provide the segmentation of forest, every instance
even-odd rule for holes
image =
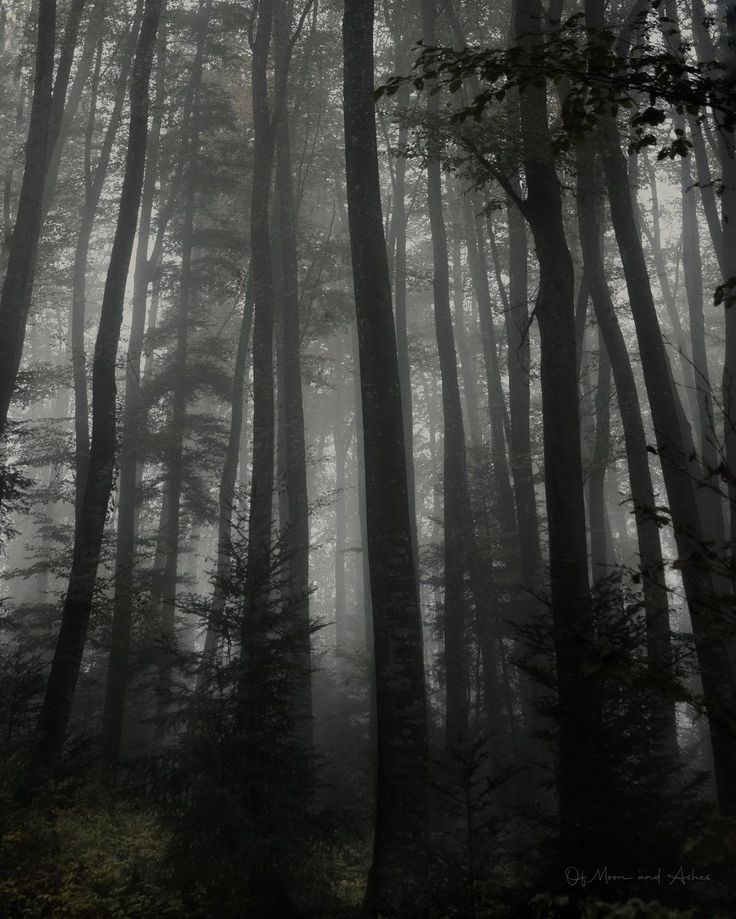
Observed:
[[[719,0],[0,0],[0,917],[206,919],[727,919],[736,915],[736,3]]]

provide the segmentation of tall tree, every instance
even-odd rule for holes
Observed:
[[[703,479],[692,437],[692,433],[676,390],[659,323],[640,233],[637,228],[626,163],[613,115],[604,115],[596,133],[604,171],[613,225],[622,262],[642,360],[645,383],[654,422],[658,453],[667,490],[685,590],[692,622],[710,727],[714,768],[719,801],[724,812],[736,808],[736,741],[729,728],[736,706],[736,685],[728,647],[713,624],[719,617],[719,602],[712,572],[702,564],[706,535],[695,487]],[[586,2],[586,23],[593,31],[601,32],[605,26],[603,4],[596,0]]]
[[[562,842],[568,852],[576,850],[593,831],[596,797],[593,757],[595,747],[597,710],[589,660],[592,637],[592,619],[589,591],[587,545],[580,437],[574,317],[574,273],[563,222],[560,182],[555,170],[551,140],[546,85],[529,85],[519,96],[523,164],[528,194],[520,205],[533,233],[540,274],[536,310],[541,342],[541,372],[544,442],[545,490],[549,536],[549,562],[552,616],[559,702],[558,715],[559,732],[558,773],[559,803]],[[521,45],[532,54],[543,43],[542,28],[543,11],[539,0],[517,0],[514,9],[514,32]],[[506,188],[513,198],[519,199],[513,187]]]
[[[443,448],[444,594],[443,612],[445,645],[446,711],[446,733],[448,750],[461,749],[467,741],[469,705],[468,668],[466,643],[465,554],[470,522],[466,518],[467,500],[467,471],[465,437],[458,377],[457,357],[450,304],[450,280],[447,236],[443,207],[439,113],[440,95],[430,90],[427,102],[428,132],[428,207],[432,237],[434,316],[442,386]],[[429,47],[436,46],[436,0],[423,0],[423,39]]]
[[[107,762],[113,764],[117,762],[121,749],[129,669],[134,597],[139,465],[139,447],[137,433],[141,420],[141,367],[150,274],[148,257],[156,181],[158,176],[166,69],[166,46],[165,31],[161,27],[156,61],[157,75],[155,100],[142,193],[134,275],[131,327],[126,360],[125,399],[122,424],[112,626],[102,729],[103,754]]]
[[[410,524],[402,408],[388,262],[382,220],[374,100],[374,0],[345,0],[343,23],[345,148],[348,210],[358,333],[366,489],[367,534],[372,601],[376,687],[377,750],[376,821],[368,903],[373,914],[390,913],[411,917],[425,911],[425,875],[423,847],[427,828],[427,722],[420,613]]]
[[[125,288],[134,241],[145,167],[149,100],[148,93],[153,54],[163,0],[146,0],[130,85],[130,120],[126,162],[117,223],[106,281],[93,364],[92,393],[92,436],[87,479],[79,526],[76,531],[72,567],[62,614],[62,622],[35,736],[31,758],[25,778],[25,789],[32,789],[44,783],[52,774],[61,751],[71,711],[91,614],[104,527],[114,470],[116,425],[116,397],[115,366],[123,313]]]
[[[173,382],[171,394],[171,408],[166,449],[166,515],[162,529],[164,560],[161,578],[159,603],[156,615],[163,647],[159,662],[159,702],[163,702],[168,692],[173,659],[172,654],[175,643],[175,624],[181,527],[181,502],[183,486],[184,459],[183,455],[189,387],[187,370],[191,317],[196,286],[193,262],[195,247],[195,220],[200,138],[201,89],[210,6],[209,0],[201,0],[196,19],[196,47],[189,88],[191,96],[191,113],[186,140],[186,185],[183,205],[181,270],[176,319],[176,341],[173,359]]]
[[[44,190],[49,158],[55,44],[56,38],[56,0],[39,0],[37,11],[37,28],[34,89],[26,151],[26,159],[16,219],[11,239],[6,274],[0,298],[0,367],[0,436],[4,433],[10,403],[20,362],[27,315],[30,303],[34,266],[40,233]]]
[[[296,224],[291,156],[289,70],[293,40],[291,30],[294,14],[293,1],[278,3],[274,26],[275,77],[278,111],[275,128],[276,162],[275,173],[274,228],[278,240],[277,289],[280,299],[281,338],[279,352],[283,423],[283,448],[280,453],[284,463],[284,484],[286,491],[286,519],[282,523],[282,548],[286,558],[290,615],[297,647],[297,715],[306,738],[311,738],[311,721],[309,583],[309,509],[308,505],[304,414],[302,394],[300,308],[297,259]]]
[[[8,413],[22,356],[27,320],[31,302],[37,250],[43,222],[46,182],[51,156],[60,131],[68,83],[76,46],[76,39],[85,0],[74,0],[69,11],[54,81],[54,61],[56,41],[56,0],[38,0],[34,89],[26,151],[25,165],[16,218],[9,249],[8,262],[0,300],[0,438],[5,434]]]

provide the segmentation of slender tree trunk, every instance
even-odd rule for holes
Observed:
[[[727,296],[725,311],[725,350],[722,383],[722,397],[724,416],[724,436],[726,467],[728,471],[728,493],[730,512],[728,535],[731,545],[731,562],[735,571],[736,551],[736,311],[730,306]],[[724,283],[736,284],[736,131],[732,125],[720,124],[718,134],[718,149],[721,168],[721,216]],[[726,32],[724,39],[727,73],[732,86],[736,73],[736,17],[731,3],[719,0],[719,11],[723,18]],[[736,788],[732,805],[736,808]],[[733,287],[727,292],[733,294]],[[732,578],[736,584],[736,575]]]
[[[346,482],[347,438],[343,433],[346,427],[340,389],[340,380],[336,385],[336,402],[334,436],[335,458],[335,627],[335,644],[338,654],[343,653],[347,650],[347,595],[346,572]]]
[[[680,162],[680,176],[682,219],[682,253],[684,280],[688,305],[692,360],[696,391],[697,413],[695,420],[700,456],[703,467],[705,488],[702,499],[707,508],[705,517],[709,538],[713,539],[715,551],[723,554],[725,527],[723,504],[720,493],[720,477],[718,471],[720,461],[706,344],[703,299],[703,270],[697,210],[697,202],[692,182],[689,157],[681,157]],[[684,120],[680,119],[680,123],[684,131]]]
[[[671,644],[668,597],[654,492],[649,465],[647,445],[638,392],[630,357],[619,325],[604,269],[600,213],[601,191],[596,194],[597,181],[592,149],[581,145],[577,156],[578,174],[577,200],[579,231],[583,256],[593,304],[602,339],[611,363],[623,428],[628,469],[638,541],[647,627],[647,653],[648,665],[657,685],[672,680],[673,653]],[[662,702],[661,729],[664,747],[670,755],[677,756],[676,723],[674,702]]]
[[[661,236],[658,192],[655,172],[651,164],[647,162],[651,193],[652,232],[647,234],[650,240],[656,270],[663,299],[674,335],[677,352],[677,360],[680,370],[680,375],[687,405],[693,424],[697,424],[698,410],[696,391],[697,380],[687,347],[686,337],[678,310],[675,293],[670,283],[661,242]]]
[[[32,789],[44,783],[51,775],[60,754],[70,715],[88,629],[108,503],[112,486],[115,450],[116,404],[115,365],[123,312],[125,286],[133,247],[145,166],[148,112],[148,89],[162,0],[146,0],[143,19],[136,52],[130,91],[130,125],[125,169],[117,224],[106,282],[93,365],[92,434],[89,467],[80,523],[75,540],[71,574],[63,610],[61,627],[34,741],[30,764],[25,779],[25,789]]]
[[[206,684],[207,670],[214,658],[222,631],[222,617],[224,613],[227,594],[227,585],[230,566],[233,506],[239,462],[242,463],[240,447],[244,420],[244,403],[250,342],[253,318],[253,305],[251,277],[249,273],[243,316],[241,322],[233,373],[230,426],[225,459],[219,489],[217,550],[213,600],[206,631],[203,654],[203,665],[199,688],[203,690]]]
[[[612,569],[614,558],[607,527],[605,500],[605,482],[607,469],[610,459],[610,428],[611,370],[609,358],[599,329],[597,385],[594,398],[595,416],[595,434],[588,481],[588,498],[593,584],[600,584],[613,573]]]
[[[530,366],[528,268],[528,242],[526,224],[517,207],[511,203],[507,210],[509,234],[509,303],[506,312],[506,333],[508,352],[510,435],[510,463],[514,484],[514,495],[519,534],[519,541],[523,582],[529,591],[538,591],[542,581],[542,558],[534,477],[530,415]]]
[[[198,13],[197,41],[191,79],[191,117],[186,152],[186,186],[182,231],[182,250],[173,373],[172,405],[166,452],[166,476],[167,512],[164,530],[164,563],[161,582],[159,608],[155,611],[162,644],[159,657],[158,702],[164,706],[169,693],[176,639],[175,619],[176,615],[181,519],[181,500],[183,485],[184,445],[189,385],[187,366],[192,304],[195,287],[192,265],[195,242],[195,220],[200,129],[199,107],[205,44],[210,8],[208,0],[201,0]]]
[[[361,400],[363,413],[367,520],[376,673],[377,769],[376,823],[368,902],[372,914],[387,913],[409,917],[426,913],[424,844],[427,830],[427,722],[420,608],[417,594],[416,561],[413,555],[405,454],[395,446],[404,443],[403,419],[389,272],[381,213],[374,103],[373,0],[345,0],[343,24],[345,141],[347,192],[360,359]]]
[[[597,728],[597,708],[588,657],[592,639],[592,620],[589,591],[586,525],[582,472],[574,318],[574,286],[573,267],[563,225],[561,192],[552,157],[545,86],[530,86],[519,97],[521,129],[527,188],[524,212],[533,233],[540,273],[536,312],[541,338],[541,375],[544,433],[545,475],[553,629],[557,673],[559,740],[558,780],[561,835],[565,851],[579,851],[593,831],[596,806],[596,782],[593,761]],[[531,50],[543,40],[541,33],[542,6],[539,0],[517,0],[515,11],[515,35]]]
[[[465,418],[470,436],[470,444],[476,449],[480,447],[482,441],[479,400],[474,363],[471,357],[465,324],[463,269],[460,240],[457,236],[452,243],[452,274],[454,331],[457,345],[457,353],[463,388],[465,412]]]
[[[515,507],[507,456],[503,418],[505,410],[505,401],[499,363],[497,338],[493,317],[492,303],[488,281],[488,268],[485,248],[473,210],[478,204],[465,195],[463,206],[465,234],[472,280],[477,299],[489,402],[489,415],[491,431],[491,462],[500,522],[504,538],[512,540],[517,530]]]
[[[294,640],[294,693],[296,728],[308,748],[312,745],[311,660],[311,637],[309,607],[309,509],[307,487],[306,454],[300,347],[301,341],[295,210],[289,125],[290,103],[289,83],[290,49],[290,31],[293,18],[293,2],[281,2],[274,24],[275,75],[280,113],[275,126],[276,164],[275,172],[274,229],[279,242],[279,284],[281,327],[280,357],[282,361],[283,407],[283,456],[285,460],[286,520],[281,522],[283,550],[287,560],[289,608]]]
[[[446,712],[446,740],[448,751],[461,750],[467,741],[469,705],[468,666],[469,662],[466,636],[465,563],[465,529],[470,525],[464,514],[467,504],[467,475],[464,430],[458,378],[457,360],[450,302],[450,284],[447,237],[443,209],[439,138],[436,134],[439,111],[439,94],[430,92],[427,103],[429,131],[427,168],[428,182],[428,204],[433,250],[433,282],[435,327],[442,386],[443,435],[444,452],[442,470],[443,486],[444,556],[444,596],[443,613],[445,648]],[[431,47],[436,44],[436,13],[435,0],[423,0],[423,39]]]
[[[38,10],[34,89],[28,137],[26,144],[26,160],[15,225],[10,243],[8,262],[0,300],[0,438],[4,434],[10,403],[21,358],[27,317],[30,304],[36,255],[41,229],[43,198],[51,144],[51,121],[56,22],[56,0],[38,0]]]
[[[621,151],[615,121],[605,116],[596,133],[604,168],[613,225],[622,260],[656,435],[658,452],[666,485],[681,565],[681,571],[692,623],[710,726],[718,800],[723,811],[732,811],[736,806],[736,741],[730,734],[728,725],[736,708],[736,686],[726,643],[713,632],[714,605],[717,601],[711,572],[703,565],[704,531],[695,489],[702,476],[696,457],[692,435],[674,386],[672,375],[659,324],[640,235],[637,230],[628,181],[626,161]],[[593,28],[603,28],[603,7],[599,0],[589,0],[586,9],[587,24]]]
[[[102,731],[103,756],[108,764],[116,765],[121,751],[128,681],[135,581],[134,577],[137,524],[139,456],[137,432],[141,419],[141,368],[148,290],[150,279],[148,255],[156,180],[158,173],[166,68],[166,44],[162,27],[157,55],[157,74],[156,93],[142,195],[134,274],[131,328],[126,361],[125,399],[121,438],[113,613]]]
[[[79,522],[89,459],[89,429],[87,379],[84,334],[86,311],[86,285],[89,248],[97,210],[107,174],[113,146],[121,118],[127,83],[142,11],[142,0],[138,0],[135,16],[123,52],[112,112],[103,139],[98,159],[93,170],[91,160],[97,114],[97,99],[102,52],[102,38],[99,38],[90,96],[90,109],[85,137],[85,195],[74,260],[70,340],[71,339],[74,396],[75,453],[75,522]]]
[[[389,257],[393,253],[393,286],[395,306],[395,324],[404,424],[405,448],[410,505],[410,515],[414,554],[418,559],[418,538],[416,512],[416,489],[414,456],[413,409],[408,333],[407,239],[408,217],[406,205],[406,181],[407,159],[400,153],[395,161],[394,206],[392,217],[393,237],[395,241],[395,251],[389,246]],[[406,51],[404,43],[395,36],[397,73],[406,65]],[[403,84],[397,95],[397,105],[406,109],[410,102],[410,90],[408,84]],[[402,120],[399,126],[398,139],[399,151],[403,150],[408,140],[408,125]]]
[[[268,73],[273,21],[273,0],[264,0],[259,4],[256,28],[252,46],[252,96],[254,135],[253,168],[250,224],[254,311],[253,346],[253,450],[246,567],[245,608],[242,625],[243,684],[247,688],[251,669],[248,662],[258,654],[256,643],[264,638],[272,576],[272,524],[275,448],[274,365],[273,358],[274,332],[274,298],[269,210],[274,151],[274,141],[269,107]],[[248,711],[247,690],[243,694],[242,717],[247,725],[257,714]]]

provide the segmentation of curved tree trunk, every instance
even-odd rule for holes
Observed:
[[[222,618],[225,608],[231,553],[232,519],[238,468],[241,455],[241,437],[244,424],[244,400],[253,315],[253,306],[251,276],[249,272],[243,316],[241,322],[233,373],[231,405],[231,418],[224,465],[220,482],[218,501],[218,528],[216,564],[213,599],[206,630],[203,654],[203,664],[198,684],[198,689],[205,689],[208,671],[214,658],[222,631]]]
[[[736,685],[727,646],[712,628],[714,613],[718,602],[712,574],[703,563],[705,534],[695,487],[702,479],[702,471],[698,463],[691,432],[675,388],[659,324],[640,234],[637,229],[624,155],[621,150],[616,123],[605,115],[596,133],[604,169],[613,226],[621,256],[641,356],[644,375],[680,559],[681,571],[692,623],[710,727],[717,792],[720,806],[725,811],[736,809],[736,740],[731,735],[728,725],[736,708]],[[586,6],[587,24],[595,30],[605,26],[601,0],[589,0]]]
[[[97,210],[107,174],[113,146],[121,118],[130,68],[135,47],[143,5],[142,0],[138,0],[135,16],[130,29],[128,40],[123,47],[121,66],[113,106],[97,160],[93,170],[91,160],[97,114],[97,98],[102,52],[102,38],[99,39],[91,87],[90,108],[85,139],[85,195],[74,260],[70,338],[71,342],[74,396],[75,458],[75,522],[79,522],[89,459],[89,428],[86,359],[84,337],[86,310],[86,287],[89,250]]]
[[[134,594],[135,551],[137,526],[139,455],[136,433],[140,420],[141,369],[148,291],[150,276],[148,257],[155,188],[159,165],[163,102],[165,87],[165,35],[161,34],[157,56],[157,86],[142,196],[135,264],[131,326],[126,363],[125,401],[123,416],[120,456],[119,487],[112,627],[102,730],[103,755],[109,764],[116,765],[121,749],[128,682]]]
[[[55,80],[53,80],[56,21],[56,0],[38,0],[38,10],[34,89],[26,151],[26,159],[16,219],[9,250],[7,269],[0,298],[0,439],[5,433],[8,413],[22,356],[26,325],[31,302],[36,263],[36,255],[43,224],[47,179],[51,157],[61,130],[68,83],[76,46],[76,40],[85,0],[73,0],[68,13]]]
[[[596,779],[593,761],[597,731],[597,709],[588,656],[592,639],[592,613],[590,604],[586,528],[581,454],[574,316],[575,296],[573,266],[564,231],[561,193],[552,155],[545,86],[530,86],[520,93],[519,103],[527,197],[522,205],[533,234],[540,272],[536,312],[541,338],[541,376],[544,434],[544,456],[553,632],[557,671],[559,740],[558,782],[561,838],[567,852],[580,851],[593,829],[596,807]],[[529,50],[543,40],[541,34],[542,5],[538,0],[516,0],[515,35]]]
[[[596,194],[596,177],[591,148],[583,146],[578,149],[577,163],[578,169],[577,203],[579,229],[583,257],[594,309],[605,348],[610,359],[622,421],[640,558],[647,628],[647,658],[650,669],[658,685],[671,679],[673,655],[670,632],[668,596],[654,493],[649,465],[646,437],[634,373],[606,279],[601,243],[602,233]],[[662,702],[662,733],[667,753],[677,756],[677,737],[674,702]]]
[[[21,359],[28,311],[30,306],[36,255],[41,229],[44,190],[51,146],[51,120],[56,21],[56,0],[38,0],[38,10],[34,89],[26,151],[26,160],[15,225],[10,243],[8,262],[0,300],[0,438],[4,435],[8,412]]]
[[[92,434],[89,467],[80,523],[76,536],[69,584],[63,608],[61,627],[36,731],[30,764],[25,779],[26,790],[42,785],[51,775],[60,754],[70,715],[89,624],[109,497],[111,492],[115,458],[116,404],[115,366],[123,313],[125,287],[134,241],[145,166],[149,101],[148,92],[153,52],[163,0],[146,0],[133,70],[130,92],[130,124],[126,162],[117,223],[105,288],[93,363]]]

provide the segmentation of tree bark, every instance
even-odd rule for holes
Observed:
[[[212,606],[208,620],[203,652],[203,665],[198,685],[200,689],[205,689],[208,671],[214,659],[219,639],[222,633],[222,621],[227,595],[227,585],[231,556],[232,519],[238,468],[241,456],[240,444],[244,421],[244,402],[249,352],[253,318],[252,271],[249,276],[233,372],[230,427],[218,498],[218,528],[216,565]]]
[[[194,236],[200,137],[200,93],[210,6],[208,0],[200,0],[196,30],[196,48],[191,77],[191,113],[186,148],[186,188],[183,212],[182,237],[182,257],[180,271],[175,350],[173,358],[173,382],[172,403],[166,451],[166,498],[167,512],[164,530],[164,563],[161,581],[159,606],[155,612],[162,646],[159,653],[158,706],[165,706],[170,687],[176,640],[175,618],[176,614],[184,459],[183,455],[189,386],[187,366],[192,304],[195,287],[192,265],[195,242]]]
[[[255,643],[265,636],[272,576],[272,522],[275,450],[274,363],[273,358],[274,332],[274,289],[269,211],[274,153],[274,143],[268,91],[269,52],[273,25],[273,0],[262,0],[258,7],[257,23],[252,41],[252,66],[251,79],[254,137],[250,225],[254,310],[253,347],[253,446],[246,568],[245,607],[242,625],[242,676],[245,688],[251,672],[249,661],[259,654]],[[242,717],[245,723],[255,715],[249,712],[244,692]]]
[[[294,679],[295,727],[308,749],[312,746],[311,647],[309,593],[309,507],[307,489],[306,451],[300,350],[301,340],[295,209],[289,120],[290,110],[289,73],[291,52],[290,33],[293,20],[293,2],[281,2],[274,23],[275,80],[279,112],[275,127],[276,164],[273,221],[279,249],[277,290],[280,297],[281,337],[280,346],[283,424],[283,449],[280,453],[285,462],[286,520],[281,521],[282,550],[285,554],[288,583],[289,615],[294,641]]]
[[[30,306],[36,255],[41,229],[43,198],[51,144],[51,121],[56,22],[56,0],[38,0],[38,8],[34,88],[26,150],[25,166],[16,219],[10,243],[8,261],[0,302],[0,438],[4,435],[10,403],[21,358],[27,317]]]
[[[71,574],[63,609],[61,627],[34,740],[30,763],[25,778],[25,790],[31,790],[43,784],[52,774],[60,754],[70,715],[89,624],[104,527],[114,470],[116,413],[115,365],[121,325],[126,281],[133,247],[145,166],[148,113],[148,92],[153,52],[163,0],[146,0],[133,69],[130,91],[130,124],[126,162],[117,223],[106,281],[93,364],[92,433],[89,467],[80,523],[75,540]]]
[[[71,343],[74,393],[75,459],[75,522],[79,522],[89,459],[89,428],[86,359],[84,337],[86,310],[86,286],[89,249],[97,210],[107,174],[113,146],[121,118],[128,79],[142,12],[142,0],[138,0],[135,16],[123,51],[121,65],[111,114],[94,169],[91,163],[91,154],[97,117],[96,112],[103,39],[99,38],[90,96],[90,109],[85,137],[84,200],[74,259],[70,339]]]
[[[445,645],[446,741],[448,752],[462,750],[468,738],[469,692],[468,675],[468,651],[466,638],[465,555],[466,528],[470,525],[464,513],[468,505],[465,439],[458,378],[457,356],[450,304],[450,283],[447,236],[443,211],[440,142],[437,133],[437,121],[439,114],[439,94],[430,92],[427,103],[428,127],[429,135],[427,145],[428,208],[432,238],[434,313],[436,338],[442,384],[443,454],[444,586],[443,623]],[[429,47],[436,45],[436,0],[423,0],[423,38]]]
[[[647,657],[649,667],[658,684],[671,680],[673,656],[670,632],[668,597],[654,492],[649,465],[646,437],[634,373],[606,279],[601,242],[600,191],[596,202],[597,177],[590,147],[578,147],[577,163],[578,167],[577,202],[579,230],[583,257],[594,309],[605,348],[610,360],[622,422],[640,559],[647,628]],[[668,753],[677,755],[675,703],[662,703],[662,735]]]
[[[128,681],[135,581],[135,554],[137,523],[139,456],[137,432],[141,419],[141,368],[150,272],[148,260],[155,187],[159,169],[162,120],[166,70],[166,42],[162,27],[157,55],[157,76],[156,93],[142,194],[134,276],[131,327],[126,363],[125,400],[123,414],[120,459],[118,508],[112,625],[102,729],[103,756],[109,765],[115,765],[121,753]]]
[[[666,485],[678,549],[680,568],[691,617],[711,733],[715,775],[719,804],[723,811],[732,811],[736,806],[736,741],[728,731],[736,706],[736,685],[726,644],[713,627],[719,617],[712,574],[704,563],[705,533],[694,485],[702,479],[702,472],[697,461],[691,432],[675,388],[659,324],[640,234],[637,230],[626,167],[615,123],[611,117],[605,115],[596,133],[604,169],[613,225],[622,260],[656,435],[658,452]],[[586,6],[586,23],[596,30],[604,27],[603,7],[600,0],[589,0]]]
[[[426,912],[424,844],[427,830],[427,722],[421,624],[411,532],[405,453],[396,447],[404,443],[403,419],[389,272],[381,212],[374,102],[373,0],[345,0],[343,23],[345,140],[347,193],[359,346],[366,484],[367,530],[373,614],[377,707],[377,797],[373,858],[367,900],[371,912],[415,916]]]
[[[553,632],[557,674],[559,739],[558,762],[559,809],[562,844],[567,852],[579,851],[593,831],[596,807],[595,752],[597,717],[594,686],[590,674],[589,654],[592,638],[592,615],[589,592],[587,545],[578,409],[573,266],[563,227],[561,190],[552,155],[545,86],[530,86],[519,95],[520,115],[527,197],[522,206],[533,233],[540,272],[536,311],[541,341],[541,373],[544,437],[544,456]],[[542,7],[539,0],[516,0],[514,26],[517,39],[530,50],[543,41],[541,30]]]

